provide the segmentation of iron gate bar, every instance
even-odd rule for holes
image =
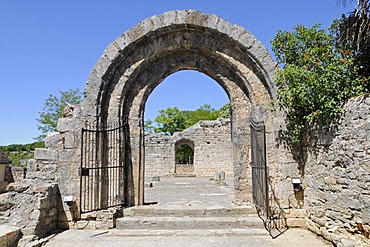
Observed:
[[[125,186],[124,177],[125,179],[124,158],[123,154],[125,142],[125,125],[119,122],[109,124],[105,126],[100,126],[97,124],[93,127],[83,128],[81,136],[81,150],[80,181],[80,212],[84,213],[112,207],[124,205]]]
[[[266,158],[266,146],[265,131],[265,127],[263,122],[257,123],[252,120],[250,125],[251,133],[251,140],[252,172],[252,181],[253,201],[257,208],[261,210],[266,218],[269,218],[270,214],[269,209],[269,201],[268,176]]]

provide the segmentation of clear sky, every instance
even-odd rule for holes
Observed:
[[[38,134],[36,118],[43,107],[43,103],[50,94],[57,95],[59,91],[78,88],[83,91],[89,74],[104,50],[114,39],[145,18],[171,10],[195,9],[207,13],[215,14],[228,21],[243,26],[255,36],[271,51],[270,41],[279,29],[290,31],[297,24],[309,26],[319,23],[328,28],[332,20],[353,9],[353,4],[345,8],[337,5],[335,0],[269,0],[261,1],[239,0],[116,0],[38,0],[34,1],[24,0],[0,0],[0,117],[0,146],[16,143],[31,143]],[[176,106],[183,110],[193,110],[207,102],[217,109],[227,102],[227,97],[218,84],[199,72],[186,71],[173,74],[157,87],[148,100],[146,107],[146,118],[154,119],[159,109]]]

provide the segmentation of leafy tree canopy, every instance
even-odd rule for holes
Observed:
[[[293,142],[298,142],[302,140],[303,134],[308,128],[314,124],[324,124],[328,123],[336,117],[341,110],[342,105],[345,100],[351,97],[365,93],[370,91],[370,87],[369,78],[359,74],[360,68],[356,60],[356,53],[354,50],[346,49],[337,43],[338,26],[338,22],[335,22],[329,30],[324,30],[318,25],[308,28],[301,26],[296,26],[292,32],[278,31],[272,43],[276,58],[281,67],[277,74],[276,81],[278,85],[278,97],[277,105],[287,112],[288,128],[290,132]]]
[[[208,104],[204,104],[206,105],[201,106],[197,109],[194,111],[183,111],[186,120],[185,121],[185,129],[195,124],[201,120],[214,120],[220,117],[220,113],[219,110],[217,110],[211,107],[212,106]]]
[[[177,131],[181,131],[195,124],[201,120],[214,120],[221,117],[226,118],[230,118],[230,102],[222,107],[218,110],[214,109],[208,104],[206,104],[193,111],[185,110],[181,110],[176,107],[171,108],[171,107],[164,110],[159,110],[159,115],[156,117],[154,122],[150,119],[146,121],[144,127],[146,132],[153,133],[162,133],[167,135],[171,135]]]
[[[155,119],[155,120],[159,127],[155,127],[154,130],[157,133],[163,133],[167,135],[172,135],[174,132],[179,131],[185,129],[185,114],[176,107],[172,107],[174,108],[168,108],[164,110],[159,110],[159,114]]]
[[[47,133],[50,132],[56,131],[57,122],[60,117],[62,117],[64,110],[68,103],[75,104],[79,104],[82,100],[82,94],[79,89],[70,89],[67,91],[59,91],[60,95],[56,96],[51,94],[44,102],[43,106],[43,110],[39,113],[39,117],[36,119],[38,123],[38,128],[42,133],[39,137],[35,138],[41,142],[45,138]]]

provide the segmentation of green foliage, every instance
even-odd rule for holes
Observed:
[[[14,166],[19,166],[26,165],[28,164],[21,162],[24,160],[32,159],[34,156],[34,152],[35,148],[44,148],[45,146],[44,142],[33,142],[35,143],[27,144],[13,144],[5,146],[0,146],[0,147],[9,158],[12,162],[13,167]]]
[[[159,127],[155,127],[154,130],[157,133],[162,133],[166,135],[172,135],[174,132],[179,131],[185,129],[185,117],[183,112],[181,111],[176,107],[172,108],[170,107],[164,110],[159,110],[159,114],[155,119]]]
[[[194,154],[192,149],[189,145],[185,144],[182,144],[177,148],[175,156],[176,156],[176,163],[179,164],[191,164],[193,163],[192,160]]]
[[[183,111],[186,120],[185,121],[185,128],[188,128],[195,124],[201,120],[214,120],[220,117],[220,112],[211,107],[212,106],[208,104],[204,104],[206,105],[201,106],[197,109],[194,111]]]
[[[168,135],[172,135],[174,132],[183,130],[190,127],[198,122],[202,120],[215,120],[220,117],[225,118],[230,118],[230,103],[228,103],[222,107],[218,110],[214,109],[208,104],[206,104],[193,111],[185,110],[180,110],[176,107],[172,108],[168,108],[164,110],[159,110],[159,115],[156,117],[154,122],[150,119],[145,121],[144,128],[146,132],[151,133],[162,133]]]
[[[220,114],[220,118],[231,118],[231,107],[230,102],[226,104],[219,109]]]
[[[276,81],[278,85],[278,97],[277,105],[287,112],[288,128],[293,142],[296,143],[302,140],[304,132],[314,124],[326,124],[333,120],[341,111],[343,103],[348,98],[368,92],[370,88],[369,78],[364,77],[359,74],[360,68],[356,62],[354,51],[344,49],[337,44],[338,25],[335,22],[332,27],[328,30],[321,29],[319,25],[316,25],[311,28],[307,28],[303,26],[296,26],[292,32],[278,31],[272,43],[276,58],[282,69],[278,71]]]
[[[82,95],[79,89],[70,89],[64,92],[62,91],[58,92],[61,94],[59,96],[51,95],[44,101],[43,111],[39,112],[39,117],[36,119],[38,123],[38,129],[43,133],[39,137],[35,138],[41,142],[45,138],[47,133],[50,132],[56,131],[57,122],[60,117],[62,117],[64,110],[68,103],[75,104],[79,104],[82,100]]]

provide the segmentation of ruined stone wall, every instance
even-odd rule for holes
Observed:
[[[343,235],[351,234],[360,234],[369,238],[370,230],[370,97],[368,95],[351,99],[345,106],[343,114],[338,122],[338,125],[332,126],[332,130],[322,130],[311,133],[309,144],[306,151],[305,174],[305,192],[307,207],[309,208],[310,216],[308,221],[309,227],[313,231],[338,244],[350,240],[343,240]]]
[[[6,193],[0,194],[0,225],[6,225],[20,227],[23,235],[26,236],[31,236],[35,235],[41,238],[46,236],[57,230],[65,229],[68,227],[58,187],[56,183],[46,183],[40,180],[37,181],[26,179],[24,181],[8,184]]]
[[[274,140],[269,137],[270,133],[266,133],[267,137],[267,146],[272,146],[268,143],[274,141],[273,152],[267,148],[267,153],[270,193],[270,205],[272,210],[281,211],[289,226],[307,227],[312,231],[320,235],[339,246],[366,246],[370,244],[365,238],[369,238],[370,228],[370,145],[370,98],[366,95],[349,100],[345,105],[343,113],[337,122],[331,126],[318,128],[307,136],[306,144],[302,146],[289,144],[284,121],[284,116],[282,112],[275,112],[271,116],[276,139]],[[295,192],[291,181],[292,177],[301,177],[303,191]]]
[[[169,176],[174,174],[175,170],[175,145],[173,142],[171,137],[167,136],[158,136],[149,134],[145,136],[145,177],[162,176]]]
[[[230,120],[222,119],[211,121],[201,121],[182,132],[178,132],[170,137],[167,136],[163,137],[151,135],[147,135],[145,141],[145,177],[173,175],[175,174],[175,146],[177,142],[184,140],[191,141],[194,145],[194,175],[199,176],[213,176],[215,172],[224,171],[228,177],[233,175],[233,163],[232,152],[231,133]]]
[[[225,171],[226,176],[233,176],[233,162],[232,151],[233,153],[231,138],[231,128],[229,120],[217,120],[215,121],[202,121],[198,123],[200,128],[195,134],[194,141],[195,145],[194,156],[194,173],[200,176],[213,176],[215,172]]]

